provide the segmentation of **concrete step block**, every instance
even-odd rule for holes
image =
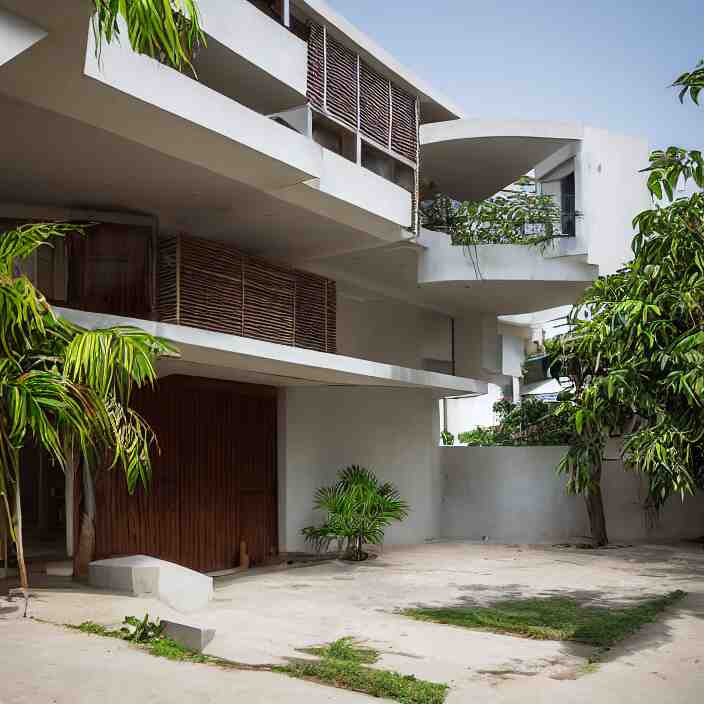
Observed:
[[[182,646],[190,650],[200,652],[212,641],[215,635],[215,629],[206,628],[191,624],[180,623],[168,620],[161,620],[161,623],[164,627],[164,634]]]
[[[184,612],[197,610],[205,608],[213,597],[213,582],[212,578],[176,564],[144,555],[135,555],[91,562],[89,566],[89,581],[92,586],[126,592],[139,596],[151,596],[159,599],[176,610]]]

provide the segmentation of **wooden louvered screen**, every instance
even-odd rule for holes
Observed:
[[[391,98],[389,82],[363,62],[361,62],[360,71],[360,131],[366,136],[383,145],[390,146],[390,116]]]
[[[312,274],[278,266],[257,258],[248,256],[225,244],[196,238],[178,236],[159,240],[159,286],[158,309],[162,321],[331,353],[336,353],[336,282]]]
[[[418,159],[418,129],[416,109],[416,99],[393,84],[391,85],[392,101],[391,144],[391,149],[408,159],[416,163]]]
[[[347,49],[343,45],[328,37],[326,43],[326,106],[329,113],[336,118],[354,129],[358,127],[358,56]]]
[[[325,28],[311,23],[308,47],[308,99],[314,108],[359,131],[371,141],[415,164],[418,160],[418,122],[417,99],[373,69],[356,54],[331,37]]]
[[[324,110],[325,106],[325,30],[320,25],[311,25],[308,43],[308,69],[307,94],[311,105],[319,110]]]

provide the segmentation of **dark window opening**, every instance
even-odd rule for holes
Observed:
[[[395,159],[391,156],[367,143],[362,141],[362,149],[361,162],[364,167],[385,179],[392,182],[410,192],[413,193],[415,189],[415,173],[413,168]]]
[[[576,212],[575,189],[575,175],[572,173],[562,179],[560,183],[561,195],[561,218],[562,234],[574,237],[576,234]]]
[[[313,138],[315,142],[335,153],[340,155],[353,162],[357,163],[357,139],[355,134],[320,114],[314,113],[313,118]]]

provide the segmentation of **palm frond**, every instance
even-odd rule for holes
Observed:
[[[362,544],[382,544],[385,529],[395,521],[401,521],[407,517],[410,509],[407,503],[401,499],[398,489],[391,483],[380,483],[373,471],[356,465],[352,465],[341,471],[336,484],[318,489],[314,498],[314,508],[327,512],[323,525],[306,527],[302,532],[305,538],[316,551],[327,550],[333,542],[337,542],[340,547],[346,543],[357,555]]]
[[[61,431],[70,431],[79,441],[83,447],[95,446],[96,442],[106,440],[110,429],[108,417],[100,400],[91,389],[77,385],[65,378],[63,374],[55,370],[35,370],[15,376],[5,376],[0,384],[2,413],[7,420],[7,441],[11,447],[18,449],[24,445],[28,437],[46,449],[52,457],[63,468],[66,464],[61,438]]]
[[[104,398],[112,394],[120,402],[127,405],[134,387],[153,385],[156,379],[155,358],[164,355],[176,355],[175,348],[163,339],[155,337],[136,327],[114,327],[100,330],[79,330],[65,349],[65,372],[68,377],[78,383],[88,385]]]
[[[22,224],[15,228],[0,233],[0,275],[13,276],[14,263],[16,259],[24,259],[41,246],[51,246],[51,239],[60,238],[75,232],[80,234],[84,232],[84,226],[68,223],[34,223]]]
[[[100,59],[103,44],[119,40],[122,26],[126,28],[129,41],[133,50],[159,60],[178,70],[189,68],[193,71],[192,60],[197,48],[206,45],[206,37],[201,25],[199,9],[196,0],[94,0],[93,29],[96,41],[96,53]]]

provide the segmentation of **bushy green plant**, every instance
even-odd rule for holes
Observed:
[[[362,467],[354,465],[341,471],[336,485],[319,488],[315,495],[314,508],[327,512],[323,525],[306,527],[302,531],[305,538],[317,551],[325,551],[336,541],[339,549],[346,548],[346,556],[353,561],[361,561],[368,557],[363,548],[365,544],[379,545],[383,542],[385,530],[394,521],[401,521],[406,518],[410,510],[408,504],[400,498],[399,490],[392,484],[380,482],[374,473]]]
[[[481,244],[504,244],[545,245],[551,240],[561,235],[561,210],[550,195],[533,194],[520,191],[508,191],[491,198],[476,202],[457,202],[438,192],[421,204],[421,224],[428,229],[445,232],[451,236],[452,245],[467,246]]]
[[[447,430],[443,430],[441,433],[441,438],[442,444],[446,446],[450,446],[454,445],[455,435]]]
[[[516,446],[528,445],[535,446],[548,446],[569,444],[573,435],[569,421],[564,415],[558,414],[556,405],[539,399],[526,398],[518,404],[506,399],[495,402],[493,409],[498,421],[495,426],[481,427],[458,435],[460,443],[473,446],[495,446],[499,445]]]
[[[484,427],[480,426],[472,430],[458,434],[458,439],[461,444],[472,446],[493,446],[499,444],[496,439],[496,432],[495,427]]]

